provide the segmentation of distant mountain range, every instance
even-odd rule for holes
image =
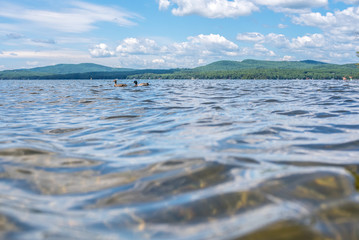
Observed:
[[[60,64],[51,66],[41,67],[34,68],[30,69],[16,70],[19,71],[27,71],[40,73],[59,74],[83,73],[90,72],[105,72],[126,71],[131,71],[135,69],[121,68],[113,68],[96,64],[90,63],[82,63],[80,64]]]
[[[165,70],[159,69],[146,69],[142,70],[125,68],[113,68],[91,63],[73,64],[60,64],[52,66],[40,67],[29,69],[6,70],[0,72],[0,79],[111,79],[118,78],[122,79],[145,78],[158,79],[156,78],[169,79],[189,79],[193,78],[214,79],[295,79],[297,78],[302,79],[312,78],[321,79],[326,79],[348,77],[359,78],[359,71],[356,64],[343,64],[345,65],[331,64],[311,60],[299,61],[270,61],[252,60],[251,59],[240,61],[219,61],[203,66],[190,69],[169,69]]]
[[[202,71],[229,71],[247,69],[254,69],[258,68],[269,69],[312,69],[313,67],[329,65],[327,63],[310,60],[300,61],[269,61],[253,60],[247,59],[249,60],[244,60],[240,62],[236,61],[220,61],[212,63],[202,67],[195,68],[195,70]]]

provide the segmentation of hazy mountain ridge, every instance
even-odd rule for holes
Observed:
[[[104,72],[125,71],[130,71],[134,69],[122,68],[114,68],[96,64],[90,63],[82,63],[80,64],[60,64],[52,66],[41,67],[29,69],[29,71],[35,72],[39,72],[55,74],[65,74],[76,73],[97,72]]]
[[[32,72],[36,73],[55,74],[67,74],[76,73],[97,72],[104,72],[125,71],[130,71],[134,69],[122,68],[114,68],[101,65],[92,63],[81,63],[79,64],[60,64],[42,67],[38,67],[34,68],[26,69],[6,70],[1,72],[0,73],[9,72]]]

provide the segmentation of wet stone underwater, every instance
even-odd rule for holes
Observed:
[[[111,80],[75,81],[9,81],[1,80],[0,88],[0,239],[23,239],[27,240],[46,239],[199,239],[279,240],[284,239],[346,240],[359,238],[359,81],[313,80],[307,81],[231,80],[150,80],[148,87],[113,88]],[[119,82],[133,85],[129,79]]]

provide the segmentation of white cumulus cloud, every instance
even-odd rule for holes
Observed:
[[[203,62],[209,63],[221,59],[232,58],[239,55],[239,46],[233,42],[218,34],[198,34],[200,35],[188,37],[186,41],[180,42],[163,43],[149,38],[126,38],[122,40],[115,50],[111,50],[106,44],[99,44],[89,50],[92,57],[105,57],[114,56],[118,58],[121,66],[128,67],[150,68],[154,67],[158,68],[191,67],[198,66],[198,62],[205,63]]]
[[[283,29],[289,27],[287,25],[283,24],[278,24],[278,28]]]
[[[294,57],[293,56],[285,55],[284,57],[279,60],[284,61],[293,61],[294,59]]]
[[[207,35],[201,34],[200,35],[193,37],[188,37],[189,42],[194,45],[199,45],[204,46],[207,48],[213,48],[225,50],[234,50],[238,49],[238,46],[234,43],[228,40],[224,37],[218,34],[211,34]]]
[[[91,56],[96,58],[105,57],[111,57],[115,56],[115,52],[108,49],[110,48],[105,44],[103,43],[99,43],[101,44],[96,45],[91,49],[89,51]]]
[[[166,50],[166,47],[160,47],[154,40],[146,38],[145,39],[129,38],[125,38],[121,43],[116,49],[117,52],[123,54],[155,54]]]
[[[170,4],[170,1],[168,0],[160,0],[158,1],[159,3],[159,8],[160,10],[164,10],[168,8]]]
[[[160,0],[159,3],[161,9],[167,9],[171,2],[175,7],[171,9],[173,14],[178,16],[191,15],[199,15],[210,18],[215,18],[236,17],[241,16],[248,15],[255,11],[258,11],[259,9],[255,4],[250,1],[244,0],[235,0],[231,1],[227,0]]]
[[[296,59],[310,59],[328,62],[333,62],[334,57],[337,62],[347,62],[348,59],[355,58],[355,51],[358,51],[359,47],[359,39],[353,41],[349,38],[345,41],[341,41],[337,35],[332,35],[325,33],[306,34],[301,36],[290,38],[283,34],[271,33],[264,35],[249,32],[251,33],[241,33],[236,36],[239,41],[244,41],[252,43],[252,46],[243,48],[240,50],[242,55],[246,54],[256,56],[275,56],[269,52],[272,51],[277,56],[283,56],[278,59],[286,60],[285,59],[289,60],[288,56],[295,56]],[[259,36],[261,37],[254,37]]]
[[[311,34],[313,35],[309,35],[298,37],[294,39],[293,38],[290,47],[291,45],[291,48],[299,49],[302,48],[322,48],[325,44],[325,40],[323,35],[321,34]]]
[[[288,48],[290,45],[291,44],[290,41],[285,35],[281,34],[270,33],[265,36],[265,41],[266,43],[276,47],[279,48]]]
[[[285,36],[286,35],[280,34],[270,33],[265,36],[265,38],[264,42],[269,45],[279,48],[291,50],[297,50],[311,48],[320,48],[325,47],[326,43],[324,35],[320,34],[310,34],[290,39]]]
[[[152,63],[158,64],[162,64],[166,62],[165,61],[164,59],[154,59],[153,58]]]
[[[235,56],[237,53],[239,48],[236,44],[222,36],[218,34],[211,34],[207,35],[201,34],[197,36],[192,36],[187,38],[188,42],[175,43],[173,44],[174,52],[180,55],[191,55],[195,54],[201,56],[208,56],[212,55],[221,56],[225,55],[230,56]]]
[[[251,47],[244,47],[240,49],[240,55],[245,58],[252,57],[272,57],[276,56],[276,53],[274,51],[270,50],[263,45],[263,44],[256,43]]]
[[[307,11],[312,8],[319,7],[324,7],[328,5],[328,0],[314,0],[310,1],[306,0],[253,0],[259,5],[265,6],[275,11],[282,12],[298,12]]]
[[[293,17],[293,21],[294,23],[308,26],[312,26],[321,28],[323,27],[332,26],[336,24],[337,20],[333,13],[328,13],[325,15],[320,14],[322,13],[316,12],[317,13],[312,12],[312,13],[301,14],[301,15]]]
[[[266,7],[279,12],[290,12],[294,13],[307,12],[312,8],[319,7],[324,7],[328,5],[328,0],[314,0],[310,1],[304,0],[158,0],[160,10],[171,9],[172,14],[177,16],[194,15],[198,15],[209,18],[232,18],[249,15],[256,11],[259,11],[261,7]]]
[[[241,41],[254,42],[258,42],[263,41],[265,37],[264,36],[263,34],[256,32],[250,32],[246,33],[239,33],[237,36],[237,40]]]
[[[293,22],[299,24],[316,27],[327,30],[329,30],[332,28],[346,30],[350,30],[357,29],[359,22],[359,7],[350,7],[341,11],[339,9],[333,13],[329,12],[324,15],[320,13],[312,13],[302,14],[296,17],[293,17]]]
[[[359,0],[342,0],[338,2],[343,2],[347,4],[359,4]]]
[[[267,6],[273,6],[287,8],[294,8],[292,9],[299,8],[309,8],[326,6],[328,4],[328,0],[310,0],[312,1],[304,0],[255,0],[256,3]]]
[[[338,10],[333,13],[329,12],[323,15],[317,12],[302,14],[293,17],[293,22],[300,25],[316,27],[322,30],[325,35],[329,38],[331,38],[337,42],[358,42],[357,36],[358,38],[359,14],[359,7],[350,7],[343,10]]]

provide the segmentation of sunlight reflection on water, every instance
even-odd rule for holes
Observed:
[[[359,121],[359,82],[332,81],[208,80],[152,80],[149,87],[112,88],[112,81],[0,81],[0,162],[0,238],[13,239],[359,239],[359,198],[357,192],[359,184]]]

